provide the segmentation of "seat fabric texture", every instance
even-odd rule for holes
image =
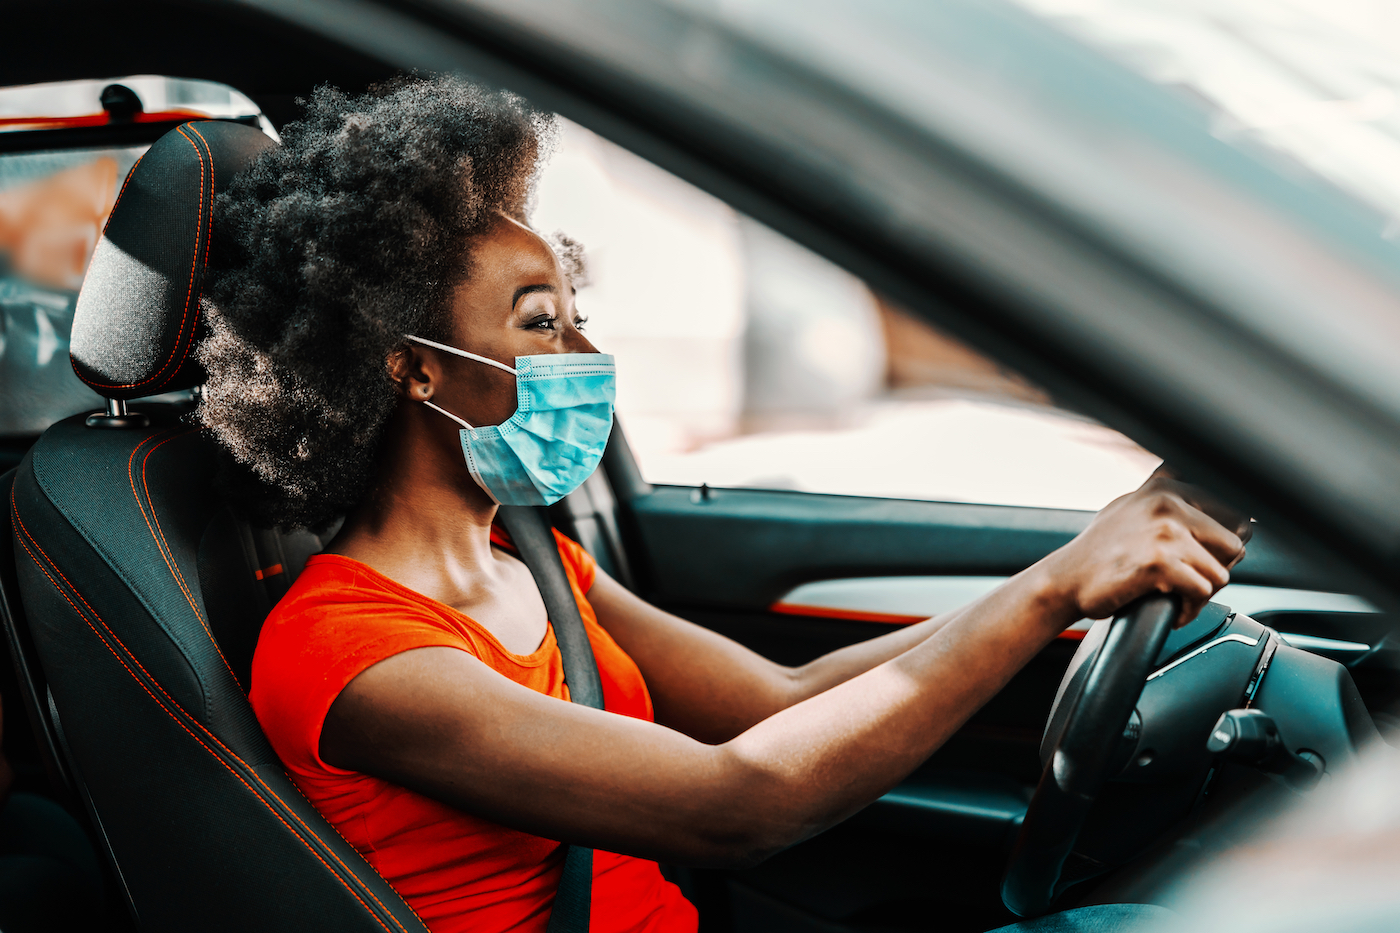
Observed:
[[[259,625],[320,541],[310,534],[284,535],[238,522],[214,493],[215,451],[211,440],[177,413],[152,410],[149,428],[89,429],[80,415],[52,426],[18,466],[9,498],[21,614],[42,670],[28,672],[31,684],[42,684],[69,775],[87,803],[97,837],[104,839],[142,931],[307,931],[421,933],[427,929],[386,881],[319,815],[293,784],[261,731],[247,700],[248,674]],[[161,193],[161,197],[121,201],[121,230],[159,230],[149,211],[167,211],[184,196],[209,204],[220,185],[266,144],[247,126],[201,123],[201,147],[173,132],[152,147],[127,185]],[[173,364],[192,328],[186,293],[146,278],[146,292],[134,287],[127,293],[145,301],[136,318],[151,352],[133,351],[130,342],[113,341],[108,359],[101,340],[87,340],[84,370],[131,383],[151,380],[167,390],[187,387],[200,377],[196,367]],[[208,244],[205,239],[162,235],[157,244],[127,241],[121,260],[164,270],[202,265]],[[87,295],[86,308],[110,310],[111,320],[86,319],[92,332],[127,326],[111,295]],[[88,287],[120,288],[124,280],[108,275]]]

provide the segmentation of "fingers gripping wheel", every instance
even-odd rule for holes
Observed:
[[[1002,899],[1007,908],[1023,918],[1045,913],[1057,897],[1077,878],[1067,876],[1065,867],[1092,804],[1114,764],[1120,736],[1127,725],[1154,662],[1162,648],[1181,607],[1177,597],[1158,595],[1141,599],[1120,612],[1111,625],[1048,760],[1020,830],[1002,886]]]

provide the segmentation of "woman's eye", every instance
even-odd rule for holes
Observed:
[[[554,330],[556,325],[555,319],[551,316],[544,316],[530,322],[529,327],[545,330]]]
[[[574,325],[575,329],[582,331],[584,330],[589,320],[589,318],[585,316],[580,316],[575,318]]]

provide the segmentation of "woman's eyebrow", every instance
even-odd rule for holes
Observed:
[[[557,289],[552,285],[544,283],[521,286],[515,290],[512,300],[512,307],[514,307],[522,297],[528,294],[539,292],[548,292],[557,294]]]

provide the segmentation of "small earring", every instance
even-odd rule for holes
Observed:
[[[419,392],[419,394],[426,398],[429,393],[429,389],[425,386],[421,386]]]

